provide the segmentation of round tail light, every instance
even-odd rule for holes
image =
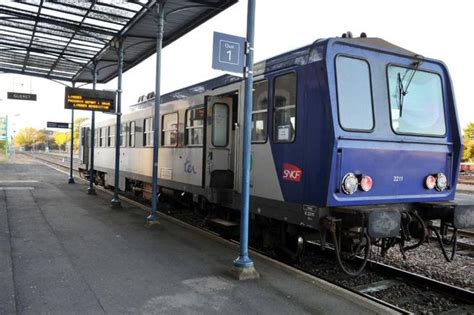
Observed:
[[[341,184],[342,191],[346,194],[350,195],[356,192],[359,184],[358,181],[357,177],[352,173],[347,173],[344,177],[342,181],[342,186]]]
[[[448,184],[447,177],[442,173],[438,173],[436,176],[436,183],[435,187],[437,191],[443,191],[447,188]]]
[[[436,182],[436,178],[434,176],[430,175],[428,175],[425,180],[425,185],[427,189],[431,189],[430,190],[435,188]]]
[[[366,192],[370,191],[373,185],[373,181],[371,177],[366,175],[363,175],[360,182],[361,189]]]

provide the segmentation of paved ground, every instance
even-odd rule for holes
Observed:
[[[41,164],[32,165],[30,161],[17,155],[16,164],[0,163],[0,314],[35,314],[39,313],[68,314],[136,313],[147,314],[193,314],[197,313],[258,314],[366,314],[387,312],[330,285],[312,280],[256,257],[254,261],[261,276],[260,280],[239,282],[230,275],[231,262],[237,255],[237,249],[202,234],[163,220],[160,230],[148,230],[143,227],[144,211],[127,205],[125,211],[110,210],[110,195],[99,192],[98,196],[87,196],[85,184],[67,185],[67,176]]]

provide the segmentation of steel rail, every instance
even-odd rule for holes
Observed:
[[[437,292],[445,294],[462,301],[472,304],[474,301],[474,292],[472,291],[443,282],[433,279],[429,278],[425,276],[401,269],[378,262],[369,259],[369,268],[373,271],[381,271],[385,274],[395,277],[400,277],[407,280],[416,285],[423,287],[427,287]]]

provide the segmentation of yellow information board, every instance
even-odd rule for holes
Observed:
[[[116,91],[106,91],[66,87],[65,100],[65,109],[72,109],[93,111],[110,112],[115,112]]]

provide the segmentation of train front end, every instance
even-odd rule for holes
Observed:
[[[326,54],[328,85],[334,128],[334,141],[327,199],[327,206],[332,212],[321,221],[330,230],[341,230],[350,235],[352,231],[363,231],[373,240],[381,240],[382,252],[397,244],[402,251],[414,248],[421,244],[432,230],[439,235],[439,239],[451,233],[454,240],[457,229],[474,227],[474,207],[455,204],[454,200],[462,148],[462,142],[451,81],[446,66],[441,62],[423,57],[377,38],[338,38],[328,40]],[[410,244],[416,238],[418,243]],[[339,235],[339,242],[344,236]]]

